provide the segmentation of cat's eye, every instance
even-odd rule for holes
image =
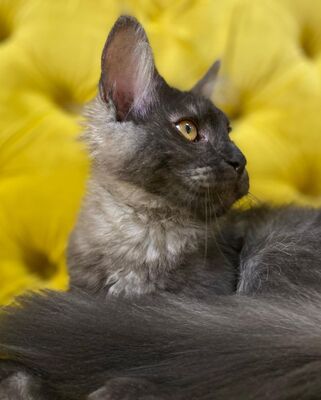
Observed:
[[[176,129],[180,132],[180,134],[190,141],[195,141],[198,137],[198,131],[196,126],[192,121],[188,120],[181,120],[175,124]]]

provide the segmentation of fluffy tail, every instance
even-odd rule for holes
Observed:
[[[321,398],[321,298],[318,294],[301,295],[297,300],[262,300],[238,296],[218,297],[211,305],[185,299],[169,298],[151,299],[132,302],[122,299],[96,300],[82,293],[66,293],[48,292],[42,295],[35,295],[22,298],[18,306],[5,309],[0,318],[0,353],[7,358],[19,362],[68,399],[78,399],[101,386],[107,379],[115,377],[142,377],[158,384],[161,393],[171,393],[171,398],[188,400],[223,399],[271,399],[276,400]]]

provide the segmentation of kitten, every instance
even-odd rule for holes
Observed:
[[[211,95],[219,65],[217,61],[191,91],[183,92],[169,86],[159,74],[155,66],[151,49],[144,29],[133,17],[119,17],[109,35],[102,56],[102,70],[100,82],[100,93],[88,111],[88,128],[85,136],[92,158],[92,172],[87,195],[76,226],[71,236],[68,249],[68,262],[71,286],[85,289],[94,293],[102,292],[111,294],[138,295],[152,293],[159,290],[182,292],[188,287],[199,295],[232,293],[235,289],[237,271],[231,249],[225,254],[226,241],[215,232],[215,220],[248,191],[248,177],[245,168],[245,158],[229,137],[229,123],[228,118],[207,99]]]
[[[21,306],[9,308],[0,318],[0,355],[9,361],[0,364],[0,400],[7,400],[127,400],[254,399],[315,399],[320,397],[321,350],[320,346],[321,260],[320,210],[285,207],[277,209],[259,207],[246,211],[225,211],[249,189],[244,157],[229,138],[227,117],[203,96],[210,94],[218,64],[214,65],[191,92],[181,92],[168,86],[156,70],[146,36],[141,26],[131,17],[122,17],[116,22],[103,51],[100,93],[89,114],[90,128],[86,135],[93,159],[93,170],[87,197],[76,228],[71,237],[68,255],[72,290],[67,293],[48,292],[46,296],[27,297],[21,300]],[[107,302],[92,294],[122,294],[126,296],[110,296]],[[220,227],[215,221],[220,216]]]

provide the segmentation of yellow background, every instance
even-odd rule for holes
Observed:
[[[155,53],[157,67],[169,83],[188,90],[216,58],[222,58],[223,65],[214,99],[231,117],[234,130],[233,137],[248,158],[252,198],[279,203],[290,202],[317,205],[321,204],[321,0],[214,0],[210,1],[166,0],[151,1],[143,0],[0,0],[0,303],[8,302],[14,295],[31,288],[65,288],[67,283],[64,253],[68,235],[74,223],[84,189],[88,168],[86,152],[76,139],[79,133],[80,112],[84,104],[94,96],[99,75],[100,54],[108,31],[119,14],[128,13],[137,16],[146,28]]]

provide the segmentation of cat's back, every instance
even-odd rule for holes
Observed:
[[[291,294],[293,287],[305,287],[321,291],[321,209],[291,206],[273,207],[264,206],[253,208],[243,213],[239,213],[233,217],[236,225],[243,231],[243,246],[240,255],[240,277],[237,292],[244,294]]]

